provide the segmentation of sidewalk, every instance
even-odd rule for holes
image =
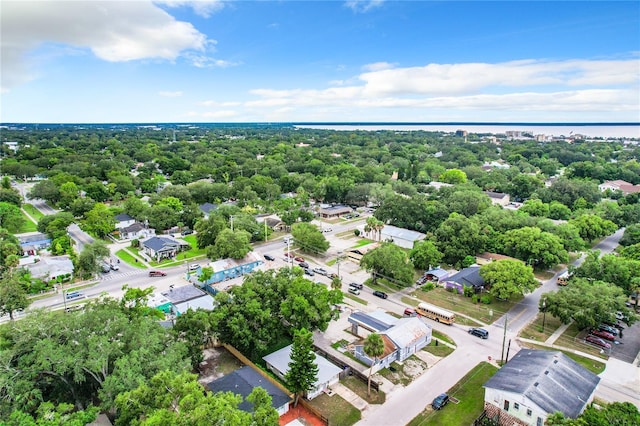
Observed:
[[[552,345],[567,329],[573,322],[574,321],[570,321],[568,324],[564,324],[557,329],[550,337],[546,339],[544,343],[548,345]]]

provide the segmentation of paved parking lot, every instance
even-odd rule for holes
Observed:
[[[638,365],[638,361],[636,359],[640,351],[640,322],[637,322],[630,327],[626,327],[622,332],[622,336],[619,340],[620,344],[616,344],[612,350],[611,357],[615,358],[628,363],[634,363],[634,365]]]

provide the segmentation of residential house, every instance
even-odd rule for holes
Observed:
[[[505,193],[501,193],[490,191],[484,191],[484,192],[491,200],[492,204],[497,205],[504,206],[502,207],[507,206],[510,202],[510,195]]]
[[[54,257],[41,257],[38,262],[25,265],[24,266],[30,273],[32,277],[46,281],[52,281],[58,279],[67,279],[73,276],[74,270],[74,264],[68,256],[56,256]]]
[[[379,334],[385,344],[384,354],[376,361],[375,370],[387,367],[394,361],[401,362],[430,343],[432,336],[432,329],[420,317],[402,318],[397,318],[382,311],[367,313],[356,311],[349,316],[348,320],[352,325],[352,333],[358,335],[359,326],[370,332]],[[368,365],[372,365],[373,361],[364,351],[364,340],[354,345],[354,355]]]
[[[198,208],[203,212],[204,216],[204,219],[208,219],[211,212],[216,210],[218,208],[218,204],[207,203],[209,202],[202,204]]]
[[[36,254],[39,250],[44,249],[49,247],[51,243],[51,238],[47,234],[36,232],[32,233],[28,233],[17,236],[20,246],[24,255],[27,255],[31,256]]]
[[[606,181],[599,185],[600,191],[604,191],[608,189],[614,191],[621,191],[624,195],[628,195],[632,193],[636,193],[640,192],[640,185],[634,185],[628,182],[621,180],[614,180],[612,181]]]
[[[306,392],[306,397],[310,400],[321,394],[339,381],[339,376],[342,371],[342,369],[315,353],[315,363],[318,368],[318,372],[317,379],[310,390]],[[268,369],[272,371],[278,378],[283,379],[288,371],[291,360],[291,354],[292,344],[264,357],[263,358]]]
[[[283,231],[287,229],[287,225],[276,215],[256,215],[256,221],[264,226],[265,226],[274,231]]]
[[[273,383],[260,372],[249,366],[244,366],[207,384],[207,387],[213,392],[230,392],[241,396],[243,400],[238,406],[242,411],[253,412],[253,404],[247,398],[254,388],[259,387],[264,388],[271,397],[271,404],[277,410],[279,417],[288,412],[292,399],[291,395]]]
[[[136,222],[134,218],[128,215],[123,213],[124,214],[119,214],[115,216],[116,223],[115,226],[116,229],[120,229],[128,227],[132,225]]]
[[[380,232],[380,241],[389,241],[400,247],[408,249],[412,249],[415,242],[426,239],[426,234],[390,225],[385,225]]]
[[[428,270],[423,276],[427,280],[439,284],[450,276],[450,272],[439,267]]]
[[[190,248],[190,244],[168,237],[161,237],[155,236],[146,240],[141,243],[144,253],[158,261],[167,258],[174,258],[178,252]]]
[[[333,218],[341,216],[347,214],[352,213],[353,209],[347,206],[339,205],[334,206],[329,206],[321,207],[319,211],[319,215],[323,218]]]
[[[368,252],[375,249],[380,246],[378,243],[372,243],[367,245],[351,249],[347,253],[347,258],[352,261],[359,264],[363,256]]]
[[[444,288],[454,288],[461,294],[463,293],[463,289],[465,286],[469,286],[473,288],[475,292],[479,292],[483,290],[485,284],[484,280],[480,275],[480,266],[475,265],[464,269],[449,277],[444,282]]]
[[[171,305],[170,308],[170,313],[178,316],[185,313],[190,309],[196,310],[198,309],[213,310],[215,306],[213,298],[204,291],[192,285],[186,285],[175,288],[171,288],[167,291],[162,292],[161,295],[168,300]],[[156,299],[162,303],[156,307],[163,310],[161,306],[167,307],[165,299]]]
[[[129,226],[119,229],[121,239],[125,239],[130,240],[137,239],[139,240],[155,236],[155,229],[146,227],[140,223],[136,222]]]
[[[559,351],[522,349],[482,386],[485,388],[484,408],[486,416],[505,426],[520,425],[542,426],[550,414],[560,412],[570,418],[576,418],[593,399],[600,378]]]

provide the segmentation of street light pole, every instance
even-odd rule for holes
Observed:
[[[542,309],[543,307],[543,325],[542,323],[543,329],[543,335],[545,331],[546,313],[546,296],[543,300]]]

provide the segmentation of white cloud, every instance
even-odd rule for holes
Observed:
[[[238,106],[242,104],[241,102],[233,101],[224,102],[220,102],[212,100],[205,100],[207,101],[202,101],[197,103],[198,106],[209,107],[223,107]]]
[[[171,8],[180,7],[184,7],[184,6],[192,8],[195,13],[205,18],[207,18],[224,7],[224,3],[219,0],[159,0],[155,3],[164,4]]]
[[[4,90],[33,79],[38,73],[32,69],[33,63],[27,60],[29,54],[37,47],[53,43],[88,49],[97,57],[105,61],[114,62],[148,59],[174,60],[186,51],[205,51],[208,45],[207,37],[195,29],[190,23],[178,21],[166,12],[148,1],[54,1],[37,2],[23,1],[3,1],[1,19],[2,86]]]
[[[609,113],[613,111],[623,111],[629,116],[638,116],[639,111],[638,92],[640,77],[637,72],[640,65],[639,59],[593,61],[587,60],[551,61],[526,60],[492,64],[487,63],[431,64],[421,67],[395,68],[387,69],[383,66],[373,66],[366,69],[380,69],[359,74],[356,84],[312,90],[304,89],[276,90],[264,88],[249,91],[257,98],[246,103],[244,107],[263,110],[264,115],[272,113],[274,109],[312,112],[334,108],[340,108],[360,112],[361,116],[370,117],[378,110],[405,109],[414,117],[431,111],[448,110],[466,110],[481,114],[487,111],[521,111],[524,115],[528,111],[556,111],[577,114],[582,111]]]
[[[165,97],[180,97],[184,94],[183,93],[182,91],[162,91],[158,92],[159,95]]]
[[[385,0],[345,0],[345,6],[351,9],[357,13],[365,13],[371,10],[381,6]]]
[[[394,68],[394,65],[390,63],[386,62],[377,62],[375,63],[367,64],[362,67],[366,71],[374,71],[372,72],[390,69]]]

